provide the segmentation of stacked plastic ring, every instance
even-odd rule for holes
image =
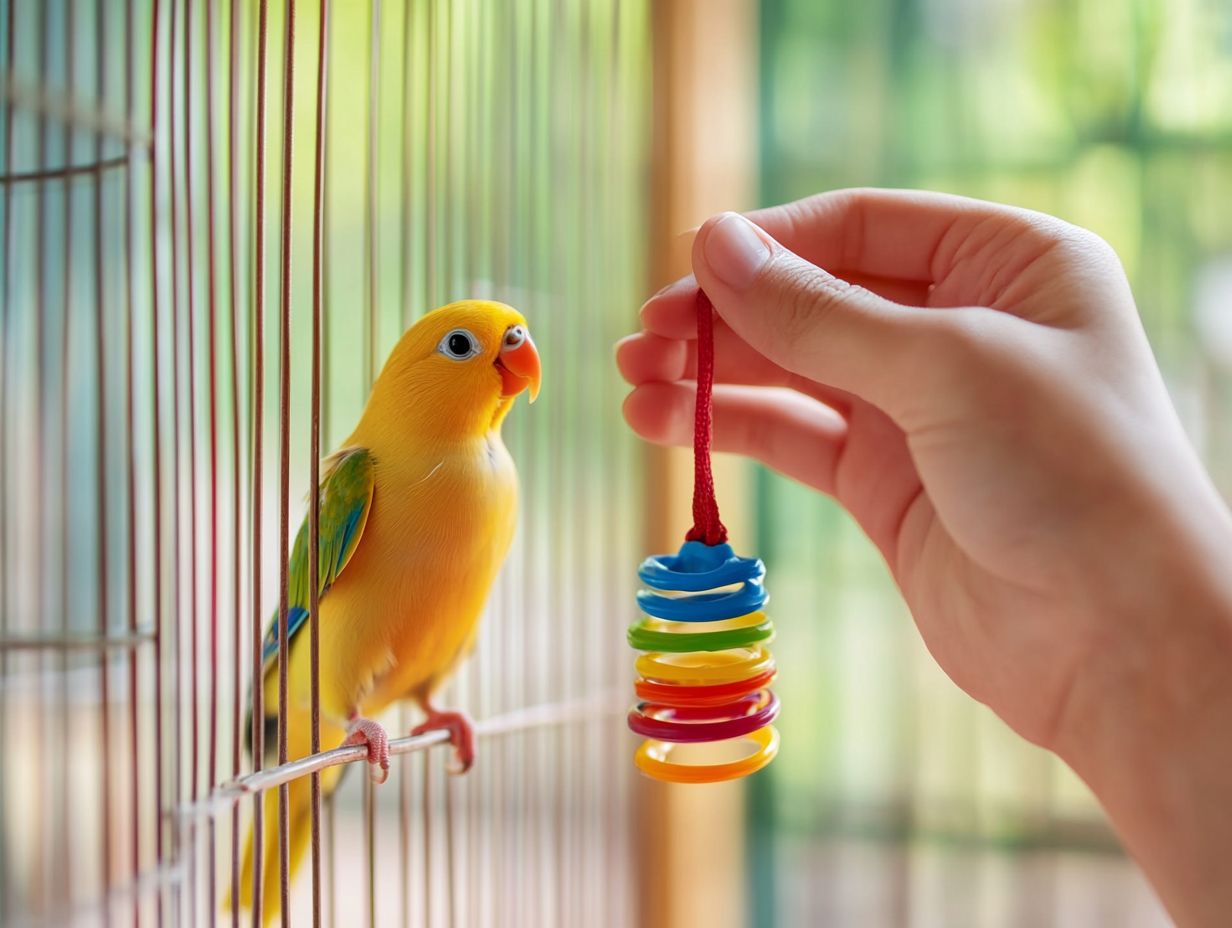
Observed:
[[[729,544],[708,545],[700,541],[686,541],[677,555],[649,557],[638,570],[645,588],[638,593],[638,604],[645,617],[628,629],[628,642],[643,653],[636,661],[638,702],[628,714],[629,728],[646,739],[635,754],[635,763],[647,775],[670,782],[699,783],[736,779],[765,767],[778,752],[779,736],[772,724],[779,712],[779,701],[769,688],[776,674],[775,662],[767,647],[774,637],[773,623],[762,610],[769,598],[763,584],[765,569],[761,560],[736,556]],[[681,762],[672,756],[681,754],[680,745],[717,744],[706,763]]]

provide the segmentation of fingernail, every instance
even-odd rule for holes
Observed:
[[[644,318],[644,314],[648,305],[662,298],[682,295],[697,290],[697,283],[694,275],[689,274],[668,284],[657,291],[643,303],[639,310],[639,318]]]
[[[724,213],[708,231],[704,245],[704,256],[711,272],[723,283],[737,291],[748,289],[771,257],[770,246],[753,224],[738,213]]]
[[[697,288],[697,283],[694,275],[690,274],[669,283],[661,288],[652,295],[653,296],[645,302],[677,292],[683,292]]]

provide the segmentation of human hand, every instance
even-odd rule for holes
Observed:
[[[933,655],[954,681],[1030,740],[1056,750],[1092,782],[1111,761],[1095,753],[1125,756],[1124,744],[1096,745],[1149,713],[1165,738],[1220,705],[1232,708],[1232,574],[1222,562],[1232,551],[1232,523],[1182,431],[1144,337],[1125,276],[1114,253],[1099,237],[1049,216],[945,195],[894,191],[842,191],[750,215],[725,214],[704,224],[693,243],[693,276],[657,293],[642,309],[643,332],[620,343],[617,362],[635,388],[624,406],[629,425],[651,441],[687,445],[691,437],[695,319],[695,289],[700,283],[716,307],[715,446],[750,456],[839,499],[882,552]],[[1152,689],[1165,692],[1167,707],[1142,701]]]

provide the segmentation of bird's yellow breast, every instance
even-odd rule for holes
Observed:
[[[373,503],[361,542],[347,568],[321,602],[321,684],[323,712],[341,719],[355,709],[368,716],[379,713],[393,700],[433,689],[469,647],[492,585],[513,538],[518,488],[513,463],[498,435],[492,434],[445,453],[412,456],[399,460],[376,459]]]

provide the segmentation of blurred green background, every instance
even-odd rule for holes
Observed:
[[[842,186],[922,187],[993,199],[1053,213],[1099,232],[1118,250],[1129,272],[1149,334],[1184,419],[1226,492],[1232,485],[1232,425],[1226,365],[1232,320],[1232,6],[1221,0],[871,0],[762,0],[760,7],[760,202],[771,204]],[[1125,865],[1086,788],[1058,762],[1023,742],[945,679],[926,653],[876,551],[838,507],[765,471],[757,473],[758,551],[767,561],[780,634],[783,752],[768,775],[751,780],[750,913],[755,924],[965,925],[1166,924],[1138,878]]]

